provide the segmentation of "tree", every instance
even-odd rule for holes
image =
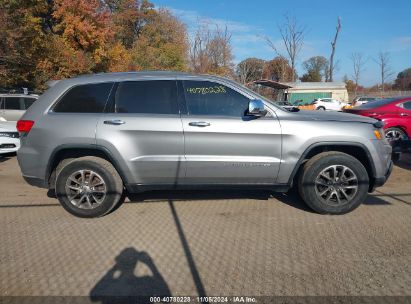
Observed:
[[[231,34],[228,30],[227,26],[223,29],[217,25],[212,26],[215,29],[210,29],[209,24],[200,21],[200,25],[191,43],[189,55],[190,67],[193,72],[198,73],[211,73],[230,77],[234,75],[233,69],[234,65],[232,61],[233,59],[231,44]]]
[[[395,86],[395,88],[402,90],[411,90],[411,68],[408,68],[402,71],[398,74],[394,84]]]
[[[152,3],[146,0],[105,0],[104,2],[106,6],[110,10],[113,22],[113,28],[117,40],[127,49],[131,49],[142,33],[144,27],[147,23],[152,22],[157,15],[157,12]]]
[[[385,85],[386,81],[393,75],[392,69],[391,71],[390,55],[388,52],[384,52],[380,51],[377,57],[377,58],[373,60],[378,64],[380,70],[381,82],[381,89],[383,93],[385,89]]]
[[[364,70],[364,67],[365,61],[361,53],[352,53],[351,56],[351,58],[353,66],[353,77],[355,85],[355,89],[354,91],[355,95],[357,95],[357,91],[361,74]]]
[[[353,80],[349,79],[348,78],[346,74],[343,79],[343,81],[346,85],[346,88],[349,93],[353,93],[356,89],[356,86]]]
[[[333,76],[336,65],[334,62],[334,58],[336,47],[338,36],[341,29],[341,19],[342,18],[338,17],[336,31],[334,38],[334,39],[331,43],[332,50],[331,51],[329,66],[329,70],[326,81],[332,82],[333,80]]]
[[[37,63],[47,57],[49,50],[49,36],[50,30],[48,22],[52,17],[50,12],[52,5],[46,1],[37,0],[23,1],[9,1],[0,1],[0,86],[7,87],[28,87],[33,89],[41,84],[40,75],[41,71],[37,67]]]
[[[264,60],[256,58],[252,57],[254,58],[248,58],[242,61],[237,65],[236,72],[237,76],[238,76],[241,83],[245,84],[255,80],[261,79],[262,78],[263,70],[265,62]]]
[[[132,53],[132,62],[138,70],[176,70],[183,71],[187,69],[188,43],[185,25],[181,22],[166,9],[159,9],[157,14],[153,17],[151,21],[145,25],[141,32],[140,36],[133,46]]]
[[[292,74],[292,81],[295,81],[297,78],[296,71],[296,62],[299,54],[303,46],[306,29],[300,25],[298,23],[295,17],[290,17],[289,15],[285,15],[285,20],[284,24],[278,26],[281,35],[282,41],[284,45],[289,59],[291,64]],[[278,50],[278,48],[270,38],[266,37],[265,38],[268,44],[274,51],[278,56],[283,57]]]
[[[299,79],[303,82],[320,82],[322,79],[321,74],[317,71],[312,69],[307,72],[308,73],[303,74],[303,76]]]
[[[281,82],[288,82],[293,81],[293,71],[287,59],[281,56],[278,56],[273,59],[269,61],[265,62],[265,64],[263,70],[263,78]]]
[[[306,71],[306,73],[301,77],[301,81],[313,82],[317,82],[322,81],[322,77],[326,77],[328,66],[328,61],[325,57],[321,56],[314,56],[303,62],[303,67]]]

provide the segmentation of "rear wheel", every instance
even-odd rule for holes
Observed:
[[[327,214],[343,214],[351,211],[358,207],[367,197],[369,182],[368,174],[362,163],[355,158],[347,154],[339,152],[325,152],[317,155],[311,159],[305,164],[299,177],[298,188],[300,194],[306,204],[318,213]]]
[[[106,160],[96,157],[81,157],[67,162],[59,171],[56,180],[56,195],[63,207],[69,212],[79,217],[89,218],[103,216],[112,210],[119,202],[122,196],[123,188],[123,183],[118,173],[112,165]]]

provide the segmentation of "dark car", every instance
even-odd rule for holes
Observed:
[[[389,141],[406,140],[411,137],[411,97],[397,97],[395,98],[391,98],[378,100],[353,108],[344,109],[344,112],[375,118],[384,122],[385,135]]]

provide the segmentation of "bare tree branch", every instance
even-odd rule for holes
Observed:
[[[352,53],[351,55],[351,59],[353,66],[353,74],[352,76],[354,80],[355,84],[355,96],[357,95],[357,91],[360,77],[362,72],[364,71],[364,67],[365,61],[363,55],[360,53]]]
[[[331,82],[333,81],[333,74],[335,69],[334,58],[338,36],[341,29],[341,19],[342,18],[338,17],[336,31],[334,39],[331,43],[332,51],[331,49],[330,63],[329,68],[328,79],[325,80]]]
[[[278,26],[279,31],[290,62],[293,73],[292,78],[294,82],[296,79],[296,74],[295,70],[296,66],[296,61],[301,50],[303,46],[305,37],[306,29],[297,23],[296,17],[290,17],[289,15],[285,15],[285,20],[284,24]],[[279,51],[277,46],[267,37],[265,37],[267,44],[273,49],[277,56],[284,57]]]
[[[387,80],[388,79],[393,76],[394,73],[391,68],[391,64],[390,62],[391,60],[390,55],[388,52],[384,52],[380,51],[377,57],[377,58],[373,60],[379,65],[381,78],[381,82],[382,92],[384,92],[385,88],[385,84]]]

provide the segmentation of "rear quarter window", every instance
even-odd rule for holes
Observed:
[[[103,113],[106,103],[111,91],[113,84],[112,82],[109,83],[102,83],[92,84],[78,85],[73,87],[67,91],[54,107],[52,111],[59,113]]]

